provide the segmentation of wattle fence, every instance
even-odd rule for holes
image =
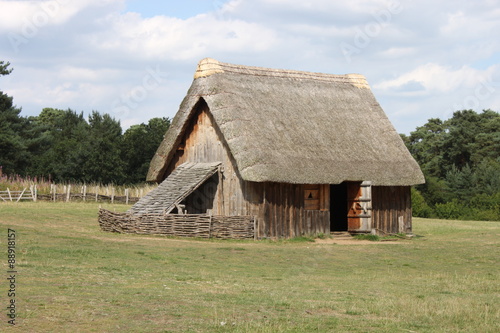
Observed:
[[[204,214],[162,214],[138,215],[126,213],[117,213],[101,208],[99,211],[98,221],[102,231],[122,233],[145,234],[151,234],[182,237],[214,238],[229,239],[255,239],[255,217],[251,216],[215,216]]]

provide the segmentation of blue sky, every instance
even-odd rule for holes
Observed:
[[[191,17],[218,9],[218,7],[224,3],[222,0],[217,1],[205,0],[194,0],[172,1],[154,1],[133,0],[129,1],[126,1],[126,6],[124,11],[139,12],[144,18],[162,15],[184,19],[187,19]]]
[[[173,117],[189,87],[198,61],[206,57],[237,64],[338,74],[357,73],[365,75],[377,99],[399,132],[408,133],[432,118],[447,119],[456,110],[465,108],[480,111],[486,107],[500,112],[500,0],[461,1],[451,0],[357,0],[345,1],[317,0],[301,1],[279,0],[195,0],[175,1],[121,0],[62,0],[20,1],[0,0],[0,60],[9,61],[14,69],[11,75],[0,78],[0,90],[9,94],[25,116],[36,115],[45,107],[68,108],[88,114],[93,110],[110,114],[121,121],[124,128],[147,121],[154,117]]]

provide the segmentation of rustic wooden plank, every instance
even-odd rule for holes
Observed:
[[[319,210],[320,204],[320,200],[318,199],[313,200],[309,199],[310,200],[305,200],[304,207],[307,210]]]

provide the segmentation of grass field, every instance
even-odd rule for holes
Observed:
[[[392,242],[363,242],[345,245],[299,241],[210,241],[171,239],[160,237],[105,233],[100,231],[97,222],[98,205],[92,203],[0,203],[0,247],[3,254],[0,290],[3,311],[0,331],[7,327],[8,286],[7,245],[7,231],[9,227],[16,231],[17,270],[16,281],[16,325],[7,331],[18,332],[500,332],[500,222],[451,221],[414,219],[414,232],[420,237]],[[102,205],[107,209],[125,211],[127,206]]]

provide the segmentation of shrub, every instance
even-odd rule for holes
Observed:
[[[413,216],[425,218],[432,217],[433,213],[432,209],[427,203],[422,195],[416,188],[412,187],[411,190],[412,212]]]
[[[456,199],[452,199],[454,200],[444,203],[436,203],[434,211],[437,217],[443,219],[459,219],[463,216],[471,215],[471,209],[461,204]]]

